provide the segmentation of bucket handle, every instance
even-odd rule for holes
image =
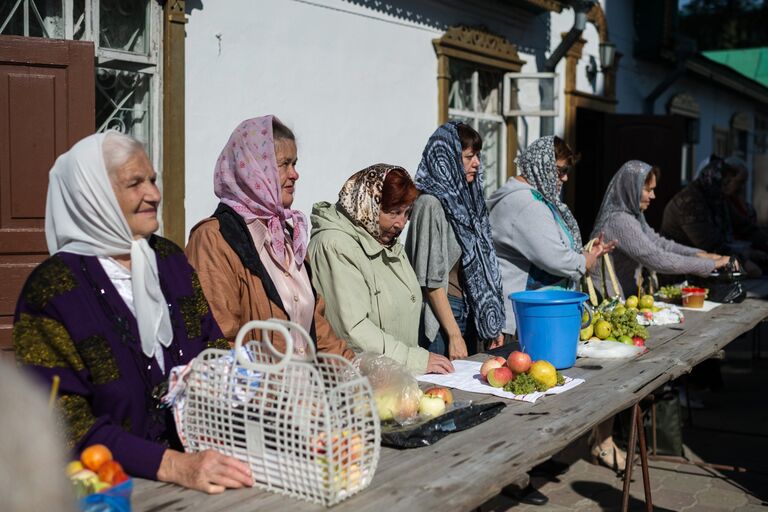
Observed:
[[[587,327],[592,323],[593,315],[594,314],[593,307],[586,301],[582,303],[582,316],[584,311],[586,311],[588,315],[588,318],[586,322],[582,324],[580,329],[583,329]]]

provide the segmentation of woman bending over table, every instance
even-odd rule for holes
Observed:
[[[302,326],[310,335],[318,351],[338,354],[351,359],[355,355],[343,340],[337,337],[324,315],[325,303],[312,287],[310,269],[305,259],[308,241],[308,228],[305,214],[291,208],[299,175],[297,171],[297,148],[294,134],[274,116],[269,115],[244,121],[234,130],[219,157],[214,173],[214,190],[221,203],[211,217],[198,223],[192,230],[186,250],[187,257],[198,272],[203,289],[210,302],[213,313],[227,339],[233,341],[241,326],[250,321],[274,318],[289,320]],[[308,349],[301,342],[302,338],[294,335],[294,352],[301,358]],[[280,352],[285,350],[285,343],[279,335],[273,334],[272,342]]]
[[[480,158],[482,138],[471,126],[456,122],[448,122],[437,129],[427,143],[415,177],[416,186],[422,193],[414,204],[411,223],[405,245],[408,255],[426,299],[422,315],[422,345],[430,351],[455,359],[462,359],[478,351],[478,344],[486,344],[490,349],[503,343],[504,310],[501,281],[483,194],[483,176]]]
[[[421,290],[415,274],[398,239],[408,220],[418,190],[405,169],[387,164],[377,164],[358,172],[348,179],[341,190],[337,204],[323,202],[315,204],[312,213],[312,236],[309,246],[309,256],[314,269],[313,282],[326,301],[326,316],[335,330],[359,350],[381,353],[403,364],[416,373],[446,373],[454,370],[451,362],[444,356],[430,352],[419,346],[419,323],[422,306]]]
[[[245,463],[210,450],[197,453],[182,453],[169,408],[160,408],[159,399],[167,388],[169,369],[187,363],[206,347],[228,347],[212,315],[196,275],[179,246],[153,234],[158,228],[157,212],[161,197],[155,182],[157,176],[139,141],[116,132],[88,136],[58,158],[50,173],[45,222],[46,239],[51,256],[32,272],[23,289],[16,309],[13,338],[17,360],[50,386],[54,376],[61,377],[57,407],[63,418],[67,443],[76,454],[92,444],[105,444],[130,475],[173,483],[211,493],[252,485],[249,467]]]
[[[643,267],[662,274],[690,274],[704,276],[728,263],[729,257],[708,253],[700,249],[678,243],[659,235],[646,222],[644,212],[655,197],[654,190],[660,175],[660,170],[642,161],[632,160],[624,164],[614,176],[608,187],[596,220],[592,237],[601,232],[619,242],[613,257],[616,275],[621,289],[611,294],[621,296],[625,293],[634,293],[637,289],[637,279]],[[597,281],[602,282],[602,278],[597,274]]]

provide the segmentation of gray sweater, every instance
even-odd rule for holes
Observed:
[[[422,194],[415,202],[412,209],[410,225],[405,244],[405,249],[415,272],[419,285],[423,288],[444,288],[447,292],[450,271],[461,257],[461,249],[457,241],[452,227],[448,221],[439,199],[429,194]],[[423,304],[423,318],[425,334],[430,341],[434,340],[439,329],[439,323],[425,294]]]
[[[586,271],[586,264],[584,255],[572,249],[570,239],[549,208],[542,200],[536,198],[532,187],[512,178],[491,195],[487,201],[494,244],[497,253],[502,279],[506,313],[506,325],[503,332],[510,334],[516,333],[516,323],[511,302],[508,298],[511,293],[526,290],[532,270],[539,269],[553,276],[563,277],[557,284],[567,288],[573,288]]]
[[[621,212],[613,215],[603,226],[604,240],[617,240],[618,244],[612,255],[617,278],[624,293],[636,294],[636,273],[641,266],[653,271],[665,274],[690,274],[705,276],[715,269],[715,261],[695,256],[702,250],[677,243],[659,235],[647,224],[643,225],[638,219],[628,213]],[[601,279],[597,275],[596,286],[600,289]]]

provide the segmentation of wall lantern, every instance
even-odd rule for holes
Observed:
[[[599,54],[601,69],[604,72],[612,68],[615,62],[615,58],[616,48],[615,44],[610,42],[604,42],[599,44]]]

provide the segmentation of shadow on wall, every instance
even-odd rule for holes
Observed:
[[[393,19],[413,23],[442,32],[449,27],[458,25],[479,26],[516,44],[521,52],[535,54],[549,52],[550,24],[550,12],[538,12],[520,7],[511,6],[506,2],[476,0],[472,1],[452,0],[342,0],[346,3],[362,7],[368,10],[389,16]],[[313,4],[312,0],[293,0]],[[329,7],[316,3],[318,7]]]
[[[188,16],[192,14],[193,10],[198,10],[203,11],[203,0],[186,0],[185,5],[185,14]]]

